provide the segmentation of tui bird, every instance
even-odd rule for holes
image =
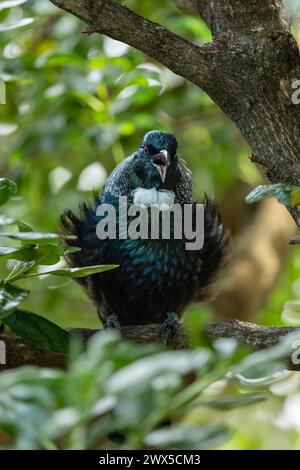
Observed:
[[[77,240],[68,240],[68,245],[81,247],[81,251],[72,253],[67,260],[71,266],[83,266],[103,264],[119,264],[117,269],[85,277],[79,281],[95,304],[99,315],[106,327],[119,328],[123,325],[131,325],[157,323],[161,323],[161,334],[169,340],[177,331],[179,324],[179,319],[187,305],[194,300],[206,300],[212,283],[223,265],[228,243],[228,236],[213,202],[206,197],[204,203],[204,244],[201,249],[193,250],[186,249],[185,239],[163,239],[160,232],[158,239],[133,239],[129,237],[125,239],[99,239],[96,232],[98,223],[101,217],[96,214],[96,208],[104,204],[111,204],[119,215],[119,196],[127,196],[128,208],[133,204],[142,204],[149,208],[155,203],[179,204],[182,208],[185,204],[191,204],[194,210],[196,204],[193,198],[193,185],[191,175],[184,162],[177,154],[177,141],[174,135],[160,131],[150,131],[145,136],[139,148],[130,156],[117,166],[108,179],[101,197],[95,193],[94,205],[82,204],[78,216],[69,210],[61,216],[64,234],[77,236]]]

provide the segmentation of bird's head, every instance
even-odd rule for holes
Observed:
[[[177,141],[174,135],[166,132],[153,130],[147,133],[144,137],[140,147],[134,155],[134,164],[135,172],[145,188],[168,189],[172,189],[175,179],[176,172],[178,164],[178,159],[176,154],[177,150]]]

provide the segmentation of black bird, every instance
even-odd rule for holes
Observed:
[[[64,233],[77,236],[77,240],[67,242],[71,245],[80,247],[81,251],[72,254],[67,261],[73,266],[83,266],[103,264],[116,264],[120,266],[116,269],[86,277],[79,281],[95,304],[100,317],[106,326],[118,328],[123,325],[161,323],[161,332],[169,339],[177,331],[179,319],[187,305],[194,300],[205,300],[210,292],[211,285],[223,264],[228,243],[228,236],[213,202],[205,197],[204,204],[204,244],[201,249],[193,250],[186,249],[186,239],[163,239],[160,230],[159,239],[112,239],[100,240],[96,233],[97,223],[104,218],[96,214],[96,208],[103,204],[113,204],[118,215],[119,196],[128,196],[128,206],[142,203],[149,207],[155,202],[163,202],[179,204],[183,208],[185,204],[191,204],[193,208],[193,226],[195,221],[195,210],[196,204],[193,198],[193,185],[191,175],[184,162],[177,154],[177,139],[171,134],[160,131],[152,131],[146,134],[139,148],[130,156],[117,166],[108,179],[101,198],[96,193],[93,207],[82,203],[79,216],[68,210],[61,216]],[[117,230],[119,236],[120,223]]]

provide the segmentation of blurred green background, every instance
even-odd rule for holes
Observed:
[[[0,41],[2,56],[0,67],[0,78],[5,84],[6,103],[0,106],[0,175],[14,180],[18,186],[18,197],[5,207],[5,212],[40,231],[59,231],[59,215],[67,208],[76,209],[80,201],[91,198],[93,189],[103,187],[106,177],[119,162],[137,147],[144,133],[153,128],[172,131],[178,138],[180,152],[192,170],[197,199],[201,200],[205,191],[222,204],[241,185],[255,186],[262,181],[262,176],[248,158],[250,150],[233,124],[202,91],[126,45],[98,35],[81,35],[85,25],[73,17],[54,8],[48,0],[33,0],[9,10],[0,11],[0,22],[9,23],[20,21],[20,29],[1,32]],[[300,445],[300,400],[298,376],[291,374],[282,386],[278,386],[273,398],[266,404],[256,405],[253,413],[237,410],[223,415],[205,411],[209,420],[229,420],[239,431],[229,443],[227,448],[276,448],[277,442],[289,448]],[[38,281],[24,280],[20,285],[33,291],[22,306],[63,326],[99,327],[99,323],[94,308],[76,283],[45,276]],[[259,321],[271,325],[300,324],[300,291],[299,287],[300,249],[294,246],[281,276],[266,304],[257,313]],[[125,3],[141,14],[200,44],[211,40],[210,33],[204,23],[198,18],[183,14],[168,0],[139,1],[130,0]],[[188,320],[191,329],[196,324],[208,321],[213,316],[207,307],[192,307]],[[300,39],[298,14],[299,1],[289,2],[295,36]],[[190,418],[197,421],[199,415],[195,412]]]

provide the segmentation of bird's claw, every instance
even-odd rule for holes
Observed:
[[[179,328],[179,318],[176,312],[168,312],[167,317],[161,325],[160,329],[159,334],[160,339],[166,340],[166,344],[169,344],[172,339],[176,334]]]
[[[120,330],[121,328],[120,322],[119,322],[117,314],[114,313],[108,316],[104,325],[104,328],[107,329],[115,329]]]

